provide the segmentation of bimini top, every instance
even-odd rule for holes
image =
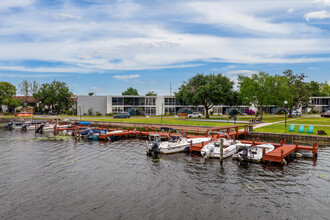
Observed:
[[[169,127],[161,127],[160,130],[169,131],[175,131],[177,130]]]
[[[83,122],[77,122],[74,124],[86,125],[90,125],[91,123],[92,122],[87,122],[81,121]]]

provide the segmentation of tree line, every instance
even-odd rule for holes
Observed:
[[[28,102],[28,97],[31,96],[36,100],[36,103],[39,103],[38,106],[34,106],[36,111],[40,112],[44,111],[48,112],[49,110],[60,112],[71,109],[74,102],[72,99],[72,94],[69,89],[65,82],[62,82],[55,80],[50,83],[46,83],[40,84],[35,81],[31,82],[24,80],[18,85],[19,91],[25,98],[25,104],[29,103]],[[15,108],[23,104],[20,101],[14,98],[17,92],[16,87],[8,82],[0,82],[0,104],[7,105]]]
[[[187,81],[183,82],[175,94],[176,98],[181,100],[188,105],[203,105],[205,109],[207,119],[209,116],[209,110],[215,105],[227,105],[231,106],[244,105],[253,105],[259,109],[260,115],[263,118],[263,107],[272,106],[284,107],[284,100],[288,103],[286,106],[291,115],[293,109],[297,109],[303,106],[311,106],[310,99],[311,96],[330,96],[330,86],[328,82],[319,83],[315,81],[305,82],[307,77],[304,73],[295,74],[290,70],[286,70],[280,75],[271,75],[265,72],[260,72],[249,76],[239,75],[237,89],[234,89],[234,82],[228,77],[220,73],[216,74],[208,74],[198,73]],[[45,110],[47,111],[51,110],[60,112],[71,109],[73,104],[72,95],[66,83],[55,80],[50,83],[39,84],[35,81],[31,82],[24,80],[18,85],[20,93],[24,95],[27,103],[28,96],[33,96],[39,104],[36,110],[39,111]],[[14,98],[17,90],[15,86],[7,82],[0,82],[0,104],[7,105],[15,108],[21,105],[20,101]],[[130,87],[121,95],[139,95],[137,89]],[[158,96],[154,91],[150,91],[145,96]],[[94,95],[94,93],[89,93],[89,95]]]
[[[238,90],[234,90],[234,83],[228,77],[221,74],[212,74],[206,75],[202,74],[198,74],[191,78],[180,86],[179,91],[175,94],[177,98],[183,100],[185,103],[195,105],[203,105],[206,111],[206,116],[208,119],[209,115],[208,110],[212,108],[215,105],[228,105],[232,106],[243,105],[255,105],[259,110],[261,118],[263,117],[263,108],[272,105],[280,107],[286,107],[291,117],[293,109],[297,109],[303,106],[310,106],[310,96],[330,96],[330,87],[327,82],[319,83],[314,81],[308,82],[303,81],[308,77],[304,74],[295,74],[290,70],[285,70],[281,76],[277,74],[273,76],[264,72],[260,72],[250,76],[238,75]],[[287,105],[285,106],[283,101],[287,101]]]

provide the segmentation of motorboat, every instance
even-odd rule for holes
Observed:
[[[147,154],[149,155],[153,153],[151,152],[158,153],[166,154],[177,153],[187,151],[190,149],[190,145],[193,144],[199,144],[203,142],[208,142],[212,139],[207,137],[199,138],[190,138],[188,139],[182,135],[174,129],[169,129],[166,131],[171,131],[176,132],[176,133],[170,135],[169,132],[167,136],[168,136],[167,141],[161,141],[159,136],[154,136],[155,139],[151,143],[147,142]],[[167,130],[162,129],[163,132]]]
[[[239,141],[235,140],[229,140],[225,138],[221,138],[215,142],[205,145],[201,150],[201,155],[205,158],[220,158],[220,142],[223,141],[223,159],[227,158],[238,152],[242,147],[251,147],[251,144],[243,144]]]
[[[274,145],[270,144],[260,144],[262,145],[257,145],[243,148],[243,150],[233,155],[233,159],[236,159],[240,161],[245,161],[257,163],[261,162],[261,161],[263,157],[263,152],[264,150],[266,154],[267,153],[275,149]]]
[[[17,129],[21,129],[23,124],[23,122],[10,121],[12,122],[8,122],[6,126],[5,124],[5,128],[10,130],[15,129],[13,130]]]
[[[102,133],[100,134],[105,134],[107,131],[107,129],[88,129],[81,131],[77,132],[77,135],[81,135],[84,138],[96,140],[100,139],[99,138],[99,134]]]

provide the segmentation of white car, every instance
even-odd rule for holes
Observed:
[[[202,115],[198,112],[193,112],[192,114],[188,114],[188,117],[202,117]]]
[[[301,112],[299,111],[293,111],[292,114],[292,116],[302,116]]]

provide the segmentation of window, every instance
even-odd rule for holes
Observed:
[[[154,98],[146,98],[146,105],[156,105],[156,99]]]
[[[156,115],[156,108],[154,107],[145,107],[145,109],[144,110],[146,115]]]
[[[165,114],[170,113],[175,114],[176,112],[175,111],[175,107],[165,107]]]
[[[163,104],[168,105],[175,105],[175,98],[165,98],[165,103]]]
[[[123,112],[124,108],[123,110],[123,107],[113,107],[112,110],[113,113],[118,113]]]
[[[113,97],[112,100],[112,105],[123,105],[123,98],[117,98]]]

